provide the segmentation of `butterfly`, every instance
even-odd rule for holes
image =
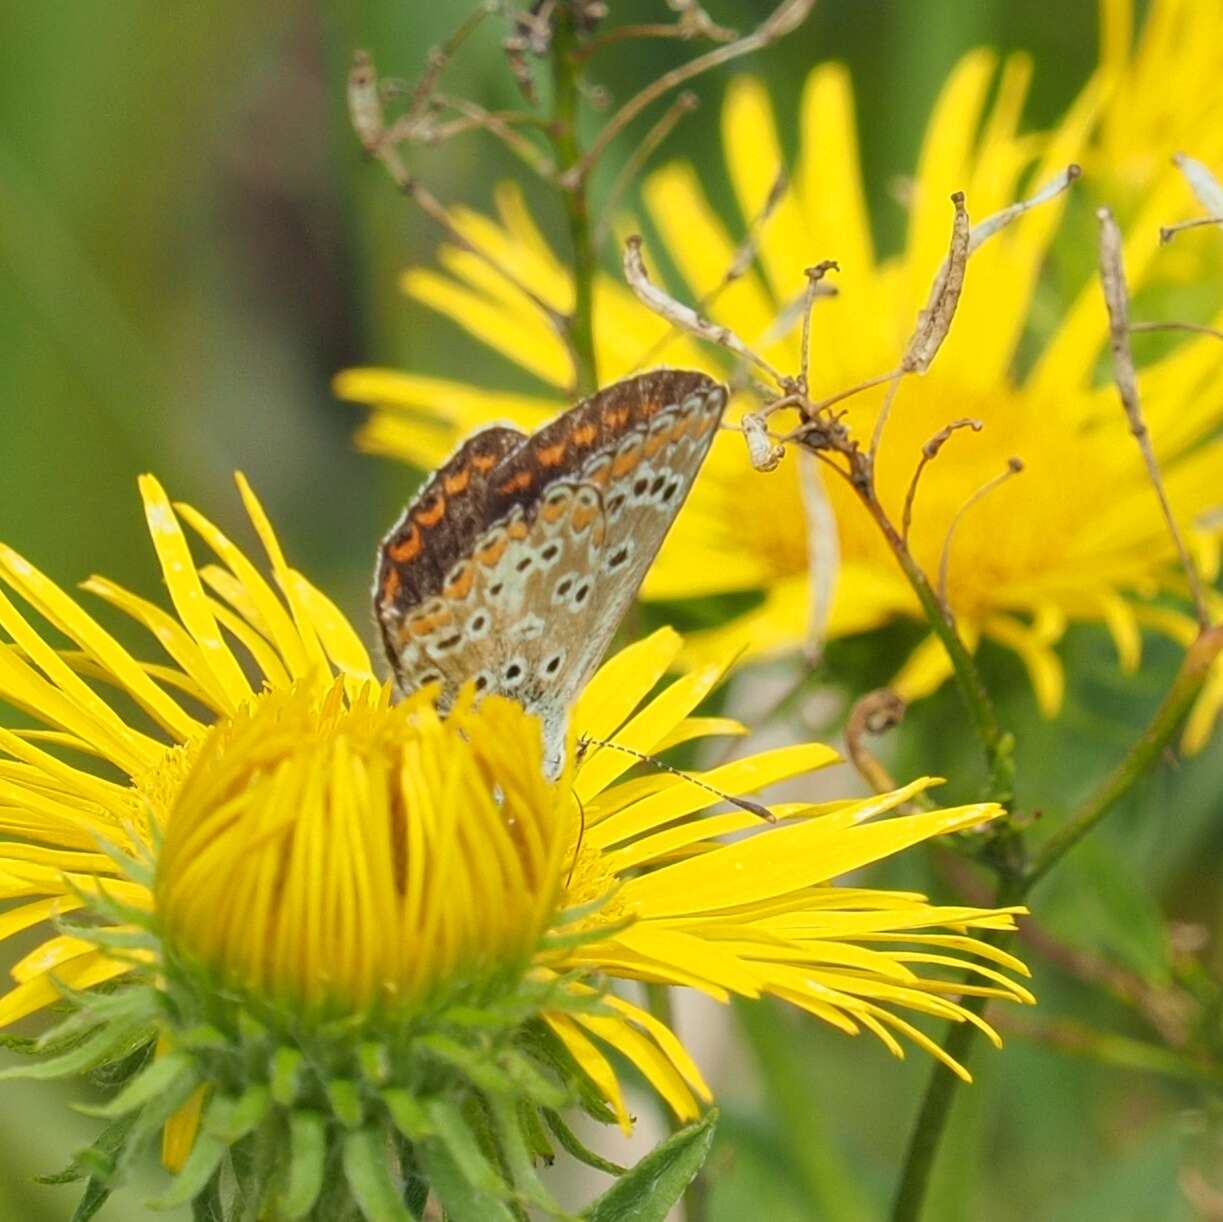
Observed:
[[[687,494],[718,429],[728,397],[727,388],[699,372],[663,369],[624,379],[587,398],[532,434],[498,424],[475,432],[426,482],[382,543],[374,590],[375,612],[396,685],[405,694],[431,684],[440,684],[439,709],[447,710],[464,684],[514,698],[542,721],[548,775],[560,771],[569,709],[601,660]]]

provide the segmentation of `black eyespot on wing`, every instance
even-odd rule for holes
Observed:
[[[627,560],[630,550],[626,547],[621,547],[617,552],[610,557],[608,561],[608,568],[611,569],[618,567]]]
[[[516,662],[512,662],[507,667],[505,671],[505,679],[508,681],[516,680],[522,673],[522,668],[520,664]]]
[[[586,599],[590,591],[590,586],[588,582],[583,582],[574,593],[573,600],[575,606],[580,606]]]

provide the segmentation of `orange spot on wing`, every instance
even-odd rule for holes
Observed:
[[[612,477],[618,479],[628,475],[638,464],[642,455],[642,445],[636,445],[626,451],[617,455],[612,464],[611,469]]]
[[[555,523],[562,518],[567,511],[571,502],[571,496],[567,495],[545,503],[540,511],[544,521],[550,525]]]
[[[593,424],[587,423],[574,429],[571,435],[574,444],[580,447],[587,447],[594,443],[598,434],[597,428]]]
[[[481,454],[477,453],[472,455],[470,460],[472,464],[478,472],[485,473],[492,469],[496,465],[497,457],[493,454]]]
[[[394,561],[401,564],[410,562],[420,553],[422,546],[421,533],[414,524],[404,537],[388,547],[387,552],[389,557]]]
[[[574,509],[571,520],[571,525],[574,532],[578,534],[584,532],[597,515],[597,506],[579,503]]]
[[[402,585],[400,574],[394,566],[387,566],[382,579],[381,590],[382,600],[386,603],[393,603]]]
[[[508,523],[507,528],[508,537],[513,540],[520,541],[526,538],[529,532],[528,524],[521,518],[518,518]]]
[[[567,448],[567,443],[563,440],[553,445],[537,450],[537,455],[542,465],[546,467],[557,467],[563,462]]]
[[[499,531],[476,551],[475,555],[480,564],[490,567],[496,564],[503,554],[508,544],[508,538],[504,531]]]
[[[431,527],[437,524],[445,514],[447,501],[443,495],[437,494],[429,507],[422,506],[413,515],[414,521],[425,527]]]
[[[612,464],[610,458],[603,458],[584,472],[583,477],[586,481],[595,485],[601,490],[606,490],[610,479]]]
[[[499,485],[498,491],[504,494],[510,494],[528,489],[534,481],[531,473],[524,469]]]
[[[657,429],[650,432],[643,445],[643,452],[645,457],[652,458],[666,445],[669,439],[669,431],[665,429]]]
[[[469,485],[471,474],[469,467],[463,467],[458,471],[444,478],[444,487],[447,494],[456,495],[465,491]]]
[[[458,601],[465,599],[470,592],[474,582],[475,572],[474,567],[470,564],[465,564],[460,575],[453,581],[444,587],[443,592],[444,596],[450,599]]]
[[[630,412],[628,408],[624,407],[608,410],[604,415],[604,419],[609,428],[614,431],[618,431],[627,423],[630,417]]]

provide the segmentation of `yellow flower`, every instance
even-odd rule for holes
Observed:
[[[657,752],[707,735],[744,733],[737,722],[695,715],[727,665],[707,662],[656,689],[682,649],[678,635],[665,629],[612,657],[575,706],[569,766],[557,783],[544,779],[538,724],[508,700],[463,703],[443,722],[425,693],[395,706],[351,627],[326,597],[288,564],[246,481],[238,485],[272,567],[273,583],[209,521],[146,477],[140,488],[174,614],[95,577],[85,585],[150,630],[169,660],[138,661],[69,596],[10,549],[0,550],[0,579],[72,643],[56,649],[7,596],[0,595],[0,698],[42,722],[41,730],[0,729],[0,898],[18,902],[0,915],[3,938],[96,902],[154,916],[164,958],[157,969],[172,988],[176,964],[201,965],[242,994],[327,1013],[414,1012],[440,994],[516,973],[579,994],[612,977],[690,986],[715,997],[777,995],[849,1033],[867,1029],[899,1056],[901,1035],[944,1057],[904,1012],[985,1024],[958,1001],[967,994],[1032,1000],[1005,972],[1027,974],[1021,962],[975,935],[1013,928],[1013,912],[934,906],[920,895],[833,884],[834,879],[931,837],[981,826],[1002,813],[989,803],[908,815],[896,810],[936,782],[925,778],[885,796],[777,807],[775,825],[742,811],[709,815],[710,789],[740,795],[834,762],[830,748],[804,744],[756,754],[702,774],[625,777],[639,752]],[[695,1116],[709,1091],[686,1050],[665,1024],[612,992],[601,1010],[557,1008],[543,1017],[627,1129],[630,1118],[607,1049],[624,1054],[682,1117]],[[0,1001],[2,1025],[55,1002],[61,985],[87,990],[151,958],[67,932],[51,936],[12,968],[15,985]],[[196,1096],[170,1131],[167,1148],[181,1161],[200,1107]],[[189,553],[184,521],[216,557],[201,567]],[[94,684],[121,692],[143,715],[125,715]]]
[[[543,775],[538,726],[517,704],[500,698],[459,705],[443,722],[427,697],[390,706],[388,687],[366,682],[346,697],[342,680],[328,689],[271,692],[209,733],[168,817],[157,859],[153,904],[167,948],[209,966],[229,985],[321,1013],[409,1012],[434,1003],[460,980],[466,993],[524,973],[556,910],[571,814]]]
[[[973,505],[956,532],[948,566],[948,596],[966,640],[988,639],[1019,654],[1047,715],[1061,707],[1065,677],[1055,647],[1070,621],[1101,622],[1111,634],[1123,669],[1138,667],[1144,626],[1183,637],[1191,622],[1151,600],[1183,586],[1141,459],[1112,389],[1096,373],[1106,340],[1106,319],[1095,279],[1080,277],[1047,336],[1052,305],[1039,277],[1068,205],[1064,196],[1020,219],[974,254],[951,335],[927,376],[905,380],[884,434],[876,475],[881,499],[896,521],[923,444],[954,418],[976,418],[984,429],[952,438],[926,474],[916,500],[911,546],[926,571],[935,574],[951,522],[973,492],[1019,455],[1026,470]],[[827,395],[893,368],[947,247],[951,191],[962,187],[978,220],[1077,159],[1098,166],[1093,135],[1105,114],[1115,141],[1123,138],[1122,108],[1144,106],[1152,92],[1122,88],[1134,76],[1121,52],[1103,66],[1053,132],[1028,135],[1019,129],[1032,63],[979,50],[965,57],[948,78],[929,122],[912,184],[905,248],[886,258],[875,251],[859,172],[851,88],[841,66],[821,65],[807,80],[798,123],[802,146],[788,192],[762,233],[760,267],[727,287],[709,310],[785,371],[798,368],[796,328],[776,339],[776,321],[801,292],[803,267],[830,256],[841,260],[837,297],[817,302],[813,327],[812,389]],[[740,437],[721,436],[643,587],[645,598],[671,600],[753,590],[761,601],[723,628],[695,638],[692,652],[705,657],[733,638],[762,653],[792,650],[815,632],[809,563],[821,541],[807,532],[800,466],[791,456],[771,477],[753,474]],[[429,467],[468,429],[497,417],[534,427],[564,405],[570,374],[565,348],[525,300],[471,255],[447,246],[440,255],[445,272],[411,269],[402,282],[409,295],[446,315],[547,384],[538,397],[493,393],[472,385],[373,368],[348,370],[335,380],[339,396],[377,408],[359,437],[362,447]],[[1194,338],[1143,369],[1144,405],[1175,509],[1189,527],[1216,504],[1223,481],[1223,348],[1212,338]],[[917,604],[874,524],[840,480],[824,477],[836,519],[841,566],[826,631],[836,637],[918,614]],[[673,163],[644,181],[644,205],[691,302],[715,291],[733,258],[736,238],[711,209],[693,167]],[[1134,289],[1158,273],[1157,226],[1193,207],[1188,190],[1169,160],[1178,140],[1201,134],[1200,111],[1209,105],[1215,137],[1223,125],[1217,89],[1193,96],[1195,123],[1138,125],[1136,140],[1144,140],[1143,206],[1129,230],[1126,258]],[[606,275],[597,282],[595,319],[600,378],[605,383],[649,362],[717,369],[718,358],[635,306],[626,288]],[[738,79],[722,112],[727,165],[743,218],[757,216],[783,159],[771,106],[758,80]],[[568,306],[573,286],[510,187],[498,193],[498,220],[460,211],[458,227],[559,309]],[[1178,118],[1178,55],[1207,56],[1207,45],[1186,48],[1187,18],[1153,48],[1148,30],[1139,67],[1164,82],[1156,92]],[[917,647],[895,684],[910,699],[929,693],[951,673],[943,648],[932,636]],[[846,402],[851,429],[867,439],[882,397],[882,388]],[[1223,694],[1223,676],[1197,711],[1185,744],[1202,745]],[[1202,525],[1194,541],[1209,576],[1217,570],[1219,531]]]

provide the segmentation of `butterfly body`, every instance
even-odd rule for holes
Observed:
[[[374,594],[385,649],[399,687],[406,693],[431,683],[441,683],[441,706],[446,709],[465,682],[516,699],[543,720],[550,772],[560,767],[568,709],[596,668],[683,502],[714,436],[727,400],[727,390],[699,372],[660,370],[618,382],[572,408],[532,435],[498,425],[477,432],[429,479],[383,543]]]

